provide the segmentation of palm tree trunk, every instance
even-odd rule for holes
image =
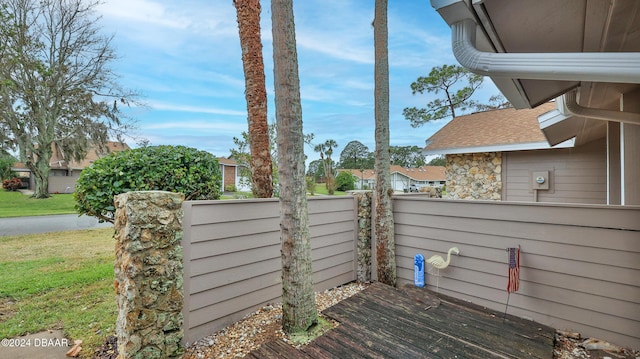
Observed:
[[[271,0],[272,16],[275,98],[277,127],[278,163],[280,190],[282,259],[283,315],[283,330],[288,333],[305,331],[318,321],[312,279],[311,254],[305,179],[304,148],[304,138],[302,128],[302,116],[292,0]]]
[[[391,195],[393,191],[390,185],[389,125],[389,77],[388,54],[387,5],[387,0],[375,0],[374,34],[375,62],[374,80],[375,84],[375,131],[376,153],[375,160],[376,182],[375,200],[376,204],[375,232],[377,256],[377,271],[378,281],[392,286],[396,286],[396,274],[394,228]]]
[[[273,194],[273,184],[272,161],[269,146],[269,135],[267,117],[267,101],[260,29],[260,13],[261,9],[259,0],[233,0],[236,8],[240,39],[245,80],[245,95],[247,104],[250,153],[250,163],[252,183],[252,190],[255,197],[262,198],[270,198]]]

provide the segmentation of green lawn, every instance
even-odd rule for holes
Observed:
[[[316,195],[320,194],[324,195],[328,195],[328,192],[324,183],[317,183],[315,187],[315,193]],[[346,195],[346,192],[342,191],[336,191],[335,190],[334,195]]]
[[[117,312],[113,283],[114,247],[113,228],[97,229],[17,236],[8,236],[0,237],[0,316],[0,338],[10,338],[30,333],[35,333],[48,329],[62,329],[65,335],[72,340],[81,339],[83,343],[82,355],[87,358],[102,344],[107,335],[114,335]]]
[[[12,217],[31,216],[59,214],[65,214],[76,213],[74,207],[75,201],[72,194],[55,194],[51,197],[46,199],[35,199],[23,194],[19,192],[12,192],[0,189],[0,218]]]

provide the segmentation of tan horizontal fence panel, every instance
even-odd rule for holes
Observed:
[[[266,304],[281,301],[280,214],[279,199],[255,199],[251,200],[212,201],[186,201],[183,206],[185,215],[183,223],[184,235],[183,241],[185,274],[184,279],[185,301],[184,318],[185,342],[193,342],[218,330]],[[357,234],[356,202],[353,196],[310,198],[308,203],[315,290],[324,290],[353,281],[356,277],[356,265],[355,242]]]
[[[508,247],[521,247],[520,291],[511,294],[508,313],[532,319],[559,329],[574,330],[588,336],[598,337],[620,345],[640,348],[640,206],[609,206],[597,205],[438,200],[414,197],[396,196],[394,202],[396,257],[400,284],[413,283],[413,256],[420,252],[426,259],[435,254],[445,257],[447,250],[456,245],[460,250],[460,256],[453,255],[450,266],[440,271],[439,292],[504,312],[507,297]],[[425,282],[435,290],[436,278],[427,273]],[[426,266],[434,274],[438,271]]]

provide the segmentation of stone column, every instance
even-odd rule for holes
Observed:
[[[115,197],[116,216],[115,221],[116,240],[115,287],[118,307],[117,330],[119,358],[172,358],[181,357],[183,353],[181,342],[183,335],[183,285],[182,218],[183,214],[181,207],[184,198],[183,194],[158,191],[146,191],[121,194]]]
[[[353,191],[353,195],[357,198],[358,206],[358,210],[357,214],[358,218],[358,232],[357,255],[358,260],[357,267],[357,282],[367,282],[371,281],[371,246],[372,214],[371,210],[372,204],[372,191]]]

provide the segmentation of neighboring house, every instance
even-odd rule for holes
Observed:
[[[607,204],[607,182],[606,139],[604,135],[576,147],[574,138],[551,147],[540,127],[538,118],[556,109],[556,102],[550,102],[533,109],[516,110],[511,108],[476,113],[455,118],[428,139],[424,151],[425,155],[444,154],[446,158],[447,191],[445,198],[518,201]]]
[[[235,160],[222,157],[218,157],[218,159],[222,176],[222,187],[223,191],[228,186],[235,186],[236,190],[241,191],[251,191],[251,177],[243,176],[240,169],[244,166],[238,164]]]
[[[392,165],[390,169],[391,171],[391,187],[396,191],[403,191],[408,189],[412,185],[416,185],[419,187],[427,186],[436,187],[440,187],[444,185],[446,180],[445,173],[445,168],[442,166],[423,166],[416,168],[406,168],[396,165]],[[358,178],[355,184],[355,189],[370,189],[374,188],[376,179],[375,171],[370,169],[365,170],[347,169],[338,169],[338,172],[348,172]]]
[[[56,146],[52,144],[53,153],[50,162],[50,168],[48,190],[51,193],[71,193],[74,191],[76,182],[79,177],[82,170],[91,165],[94,161],[107,155],[112,152],[116,152],[131,149],[126,143],[120,142],[107,142],[104,149],[101,150],[95,147],[89,149],[85,158],[80,161],[75,161],[71,159],[66,159],[64,153]],[[29,178],[28,184],[28,188],[35,188],[35,179],[31,174],[30,170],[22,163],[17,163],[11,168],[16,172],[20,173],[21,175]]]

